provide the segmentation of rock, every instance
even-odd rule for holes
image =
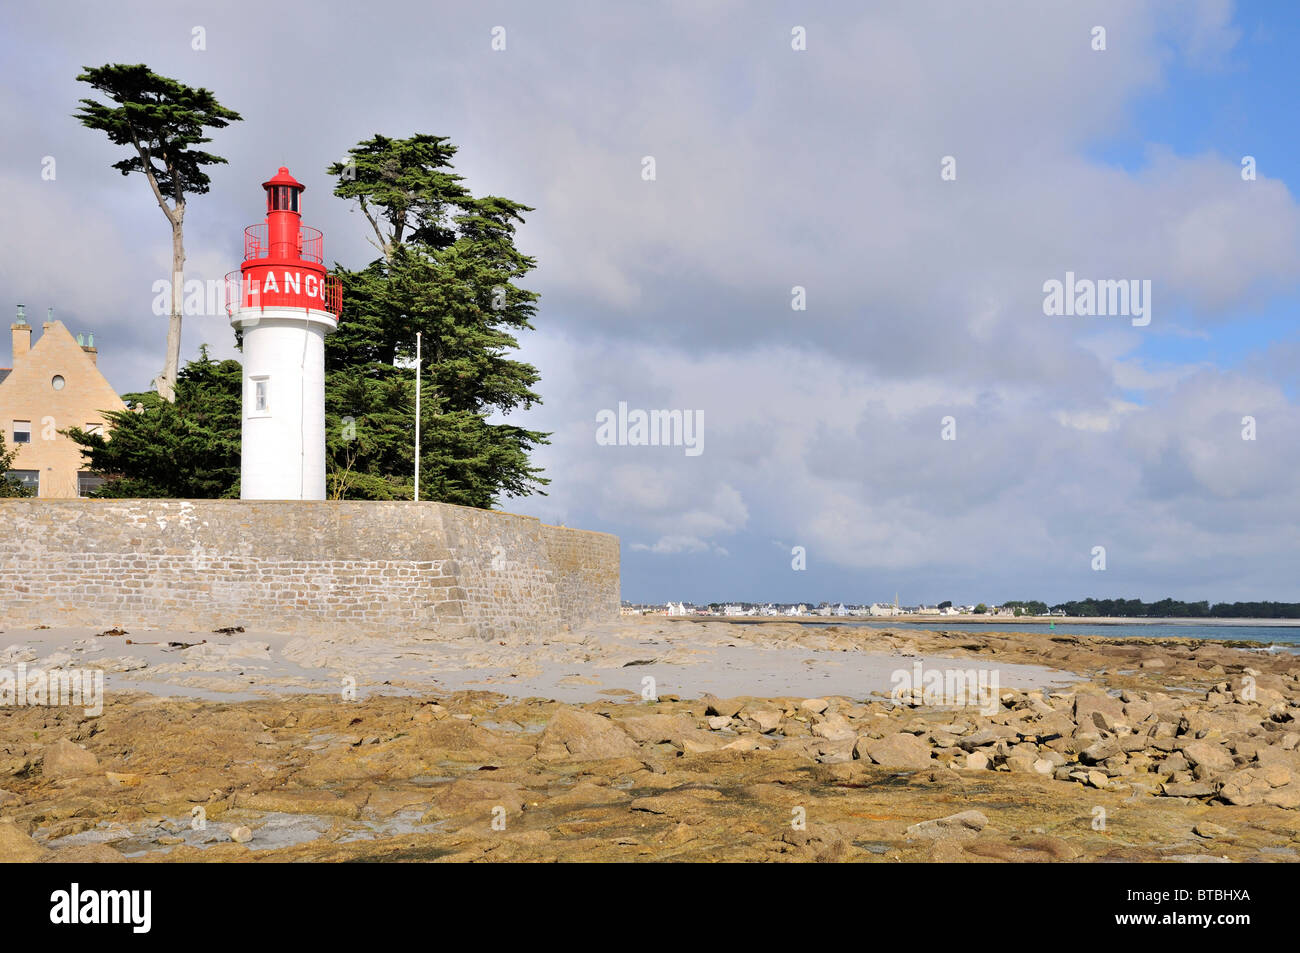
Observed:
[[[999,741],[1014,741],[1019,737],[1016,730],[1007,726],[995,725],[977,731],[970,735],[960,738],[958,745],[969,752],[975,748],[993,744]]]
[[[1265,780],[1272,787],[1276,788],[1289,784],[1292,779],[1291,770],[1279,764],[1269,764],[1257,770],[1257,774]]]
[[[629,796],[624,792],[588,781],[580,781],[566,792],[547,799],[546,804],[548,808],[569,807],[587,807],[628,801]]]
[[[1288,768],[1299,763],[1293,753],[1289,753],[1277,746],[1258,746],[1255,753],[1255,761],[1260,765],[1277,765]]]
[[[708,808],[708,801],[702,795],[708,796],[706,791],[700,790],[693,793],[672,791],[662,794],[636,798],[628,806],[630,811],[673,816],[688,815]]]
[[[1080,692],[1075,698],[1073,713],[1076,723],[1080,725],[1091,724],[1108,731],[1114,731],[1115,724],[1125,721],[1123,704],[1119,699],[1108,695],[1089,692]]]
[[[238,796],[238,807],[259,811],[298,814],[321,814],[329,816],[356,817],[360,814],[360,805],[355,798],[342,798],[327,790],[312,790],[280,788]]]
[[[854,757],[855,739],[851,738],[844,740],[823,740],[815,745],[815,760],[822,764],[834,764],[853,761]]]
[[[1122,751],[1119,745],[1113,738],[1093,743],[1079,753],[1080,761],[1086,764],[1097,764],[1113,757]]]
[[[249,827],[240,825],[233,828],[230,832],[230,837],[233,842],[242,844],[251,841],[253,833]]]
[[[1010,862],[1050,862],[1069,861],[1077,858],[1077,852],[1061,838],[1038,836],[1034,837],[1024,837],[1014,840],[998,838],[981,837],[964,846],[964,851],[974,856]]]
[[[1212,796],[1215,792],[1214,785],[1201,781],[1189,781],[1187,782],[1168,782],[1162,785],[1162,792],[1165,796],[1195,798]]]
[[[1064,737],[1068,737],[1074,733],[1076,726],[1067,713],[1055,711],[1032,723],[1032,727],[1040,741],[1045,741]]]
[[[14,793],[0,788],[0,807],[20,803],[21,799]]]
[[[1163,760],[1156,772],[1163,775],[1170,775],[1186,771],[1191,767],[1188,762],[1181,752],[1175,752]]]
[[[18,863],[36,861],[48,856],[51,852],[35,841],[11,821],[0,821],[0,863]]]
[[[124,787],[138,787],[141,783],[142,779],[138,774],[111,772],[106,772],[106,779],[115,786]]]
[[[831,715],[824,720],[814,725],[811,730],[813,735],[833,742],[842,741],[853,741],[857,736],[857,732],[844,716],[836,715]]]
[[[1249,806],[1260,803],[1272,789],[1268,782],[1251,770],[1243,770],[1235,773],[1228,778],[1218,792],[1221,800],[1237,806]]]
[[[538,758],[542,760],[600,760],[634,755],[640,750],[635,741],[614,722],[607,718],[578,709],[564,708],[556,712],[540,736],[538,744]]]
[[[665,714],[653,714],[624,718],[612,723],[621,728],[636,741],[649,744],[670,743],[681,736],[684,731],[695,730],[695,721],[689,717]]]
[[[782,712],[774,709],[754,709],[747,706],[738,715],[751,727],[763,733],[768,733],[774,731],[780,726],[782,719]]]
[[[1054,771],[1056,766],[1054,762],[1046,758],[1042,758],[1033,762],[1032,769],[1034,772],[1045,776],[1050,776]]]
[[[711,716],[706,719],[708,725],[711,730],[722,730],[726,728],[731,724],[732,718],[729,716]]]
[[[985,770],[989,769],[991,765],[991,761],[988,756],[983,753],[977,751],[973,751],[966,754],[964,767],[971,770]]]
[[[1300,783],[1294,782],[1285,786],[1273,789],[1264,796],[1264,802],[1274,806],[1291,809],[1300,808]]]
[[[971,836],[988,826],[988,818],[979,811],[969,810],[942,818],[920,822],[907,828],[905,833],[908,838],[934,839],[953,836]]]
[[[1193,832],[1199,836],[1208,839],[1212,839],[1226,836],[1230,833],[1226,828],[1211,822],[1201,822],[1193,827]]]
[[[811,698],[802,700],[799,705],[799,708],[810,713],[819,715],[825,712],[829,706],[827,700],[822,698]]]
[[[1036,773],[1035,766],[1037,760],[1034,756],[1025,754],[1014,754],[1006,759],[1006,763],[1010,772],[1017,774],[1027,774]]]
[[[42,863],[73,863],[77,864],[94,863],[122,863],[127,859],[118,851],[106,843],[92,843],[60,848],[41,858]]]
[[[1154,711],[1154,706],[1149,702],[1135,698],[1125,700],[1123,711],[1125,721],[1131,726],[1135,726],[1145,721]]]
[[[1091,770],[1086,773],[1086,783],[1094,788],[1101,789],[1105,788],[1109,783],[1109,778],[1104,772],[1096,770]]]
[[[43,773],[47,777],[55,779],[92,776],[99,773],[99,762],[94,754],[66,739],[61,739],[44,747]]]
[[[710,696],[706,698],[707,705],[705,714],[711,716],[725,716],[730,717],[738,714],[745,707],[745,700],[740,698],[720,699]]]
[[[719,750],[728,743],[728,737],[722,736],[705,729],[692,729],[682,733],[672,743],[686,753],[703,753]]]
[[[1207,772],[1220,773],[1232,770],[1234,763],[1232,756],[1220,745],[1205,741],[1194,741],[1184,746],[1182,752],[1187,761],[1192,765],[1198,767],[1203,766]]]
[[[438,819],[464,815],[475,815],[490,816],[494,808],[500,806],[510,815],[518,814],[524,809],[525,795],[522,785],[513,782],[463,778],[439,786],[433,794],[433,805],[425,815],[425,819]]]
[[[900,733],[877,740],[860,738],[853,752],[858,758],[862,758],[864,754],[877,764],[887,768],[920,769],[929,767],[931,763],[931,753],[928,745],[913,735]]]

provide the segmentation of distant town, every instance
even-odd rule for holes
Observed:
[[[896,603],[851,604],[822,602],[815,605],[805,603],[714,603],[699,605],[693,603],[671,602],[660,604],[637,604],[622,602],[621,615],[710,616],[739,617],[749,616],[774,617],[826,616],[833,617],[890,617],[907,616],[930,617],[977,615],[987,615],[991,617],[1018,617],[1026,615],[1065,616],[1066,612],[1046,610],[1040,613],[1030,613],[1020,606],[956,605],[947,601],[934,606],[902,606]]]
[[[1090,598],[1051,605],[1039,600],[1011,600],[998,605],[981,603],[965,605],[944,601],[934,605],[900,605],[897,599],[892,603],[861,604],[838,602],[798,603],[714,602],[703,604],[676,602],[649,604],[621,602],[621,615],[640,615],[750,617],[914,617],[977,616],[993,618],[1113,618],[1181,619],[1300,619],[1300,603],[1272,602],[1186,602],[1168,598],[1148,603],[1138,599],[1108,599]]]

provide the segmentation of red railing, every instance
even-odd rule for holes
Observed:
[[[342,304],[342,284],[336,275],[327,275],[325,279],[325,309],[337,317],[341,314]]]
[[[255,278],[245,282],[241,271],[234,271],[225,275],[225,292],[226,310],[229,316],[238,308],[291,307],[302,307],[303,295],[281,292],[268,292],[264,295]],[[323,280],[322,300],[310,299],[314,307],[318,306],[337,317],[342,313],[342,284],[336,275],[326,275]]]
[[[268,238],[266,223],[261,223],[245,228],[244,261],[270,257],[281,258],[295,258],[316,263],[323,263],[323,235],[319,230],[306,226],[300,226],[295,240],[290,242],[276,242],[273,247]]]

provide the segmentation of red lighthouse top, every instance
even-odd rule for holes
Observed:
[[[301,192],[305,191],[305,186],[295,180],[286,167],[281,166],[278,170],[276,175],[262,184],[267,193],[267,211],[289,211],[293,213],[298,213],[298,199]]]
[[[236,302],[240,310],[293,309],[326,312],[335,319],[341,310],[341,287],[335,277],[328,275],[323,265],[323,237],[320,231],[301,224],[300,195],[305,189],[282,165],[276,175],[261,184],[266,192],[266,221],[246,228],[244,258],[240,271],[227,276],[227,309],[235,316]]]

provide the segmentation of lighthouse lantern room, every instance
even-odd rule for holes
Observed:
[[[323,234],[301,224],[300,197],[305,188],[283,167],[262,186],[266,192],[266,221],[245,229],[244,260],[239,272],[227,274],[227,307],[233,326],[243,334],[243,363],[241,496],[245,499],[320,500],[325,498],[324,338],[336,329],[341,306],[341,286],[323,267]]]

